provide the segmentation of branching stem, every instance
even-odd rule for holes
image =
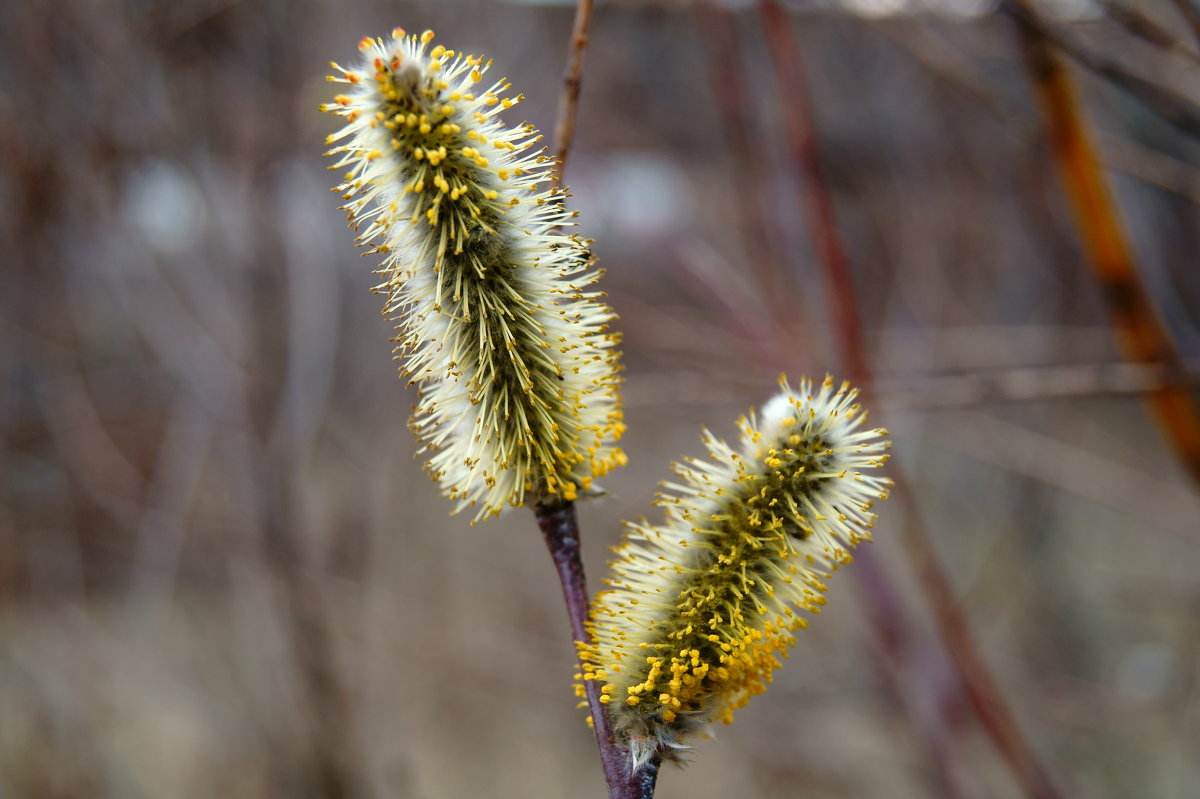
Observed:
[[[1175,382],[1188,372],[1176,347],[1158,313],[1136,265],[1133,251],[1125,234],[1118,209],[1096,160],[1096,152],[1072,79],[1055,46],[1061,46],[1048,37],[1032,5],[1025,0],[1006,0],[1021,35],[1022,52],[1044,119],[1050,154],[1057,166],[1081,245],[1108,306],[1112,325],[1129,359],[1140,363],[1161,363]],[[1195,482],[1200,487],[1200,409],[1186,385],[1166,385],[1146,397],[1165,438]]]
[[[574,641],[578,644],[590,640],[586,628],[589,611],[589,596],[586,585],[586,578],[580,553],[580,536],[574,502],[545,498],[534,506],[537,520],[559,576]],[[607,715],[601,702],[599,688],[595,680],[584,680],[585,693],[592,720],[610,799],[652,799],[658,768],[657,758],[636,773],[631,773],[629,753],[615,741]]]

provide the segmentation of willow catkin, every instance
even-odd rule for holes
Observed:
[[[682,482],[666,484],[671,493],[658,497],[666,516],[662,524],[633,523],[618,550],[608,589],[595,598],[591,620],[592,642],[581,646],[582,678],[601,681],[601,693],[617,734],[631,750],[635,764],[688,745],[690,738],[714,721],[731,722],[734,711],[765,689],[805,620],[795,609],[819,613],[829,574],[852,560],[848,550],[868,538],[875,519],[873,503],[887,497],[891,480],[869,473],[888,460],[886,430],[864,428],[866,414],[855,401],[858,392],[827,377],[816,390],[807,378],[794,390],[781,378],[782,391],[756,414],[740,420],[741,448],[736,450],[706,431],[703,438],[711,460],[688,459],[674,467]]]
[[[530,124],[504,127],[498,115],[521,100],[506,81],[485,82],[491,62],[431,44],[433,32],[410,36],[397,29],[389,39],[362,39],[363,64],[350,70],[338,66],[330,80],[349,87],[322,108],[344,118],[345,126],[327,140],[338,161],[332,168],[348,170],[338,187],[360,243],[383,255],[379,291],[387,295],[385,311],[396,323],[401,373],[420,386],[420,400],[409,423],[429,457],[425,467],[459,508],[475,505],[477,519],[523,503],[527,494],[571,500],[592,489],[592,481],[626,460],[615,444],[624,429],[618,391],[618,336],[608,329],[615,316],[594,286],[600,276],[586,242],[573,232],[575,213],[566,208],[566,193],[550,187],[554,164],[536,144],[542,138]]]

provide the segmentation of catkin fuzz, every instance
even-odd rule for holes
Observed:
[[[385,312],[396,324],[401,374],[420,386],[420,398],[409,423],[428,457],[425,467],[459,508],[475,506],[477,519],[523,503],[528,494],[571,500],[592,489],[592,480],[625,461],[615,444],[624,429],[619,396],[618,336],[609,329],[614,315],[594,286],[600,276],[586,242],[573,232],[575,214],[566,207],[567,194],[550,187],[554,164],[537,145],[542,136],[528,123],[506,128],[498,116],[523,98],[509,95],[509,83],[483,79],[492,62],[432,45],[433,32],[410,36],[397,29],[388,40],[365,38],[360,44],[364,62],[351,70],[336,66],[330,80],[348,87],[322,108],[345,119],[344,128],[328,138],[336,169],[347,171],[338,187],[360,244],[383,256],[378,291],[387,295]]]
[[[713,721],[731,722],[734,711],[765,689],[805,620],[795,609],[817,613],[825,602],[825,578],[852,559],[848,550],[871,536],[874,502],[887,497],[891,480],[869,472],[886,463],[889,446],[884,429],[864,429],[866,414],[855,401],[858,392],[827,377],[816,390],[807,378],[794,390],[781,378],[782,392],[749,418],[740,419],[741,445],[737,450],[707,432],[703,433],[710,460],[687,459],[673,468],[681,479],[657,500],[666,510],[663,524],[632,523],[612,565],[612,575],[592,606],[591,642],[581,646],[582,678],[598,680],[615,732],[630,749],[635,765],[688,746],[691,739]]]

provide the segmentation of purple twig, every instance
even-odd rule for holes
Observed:
[[[590,640],[587,628],[589,597],[580,551],[580,537],[574,502],[544,499],[535,505],[535,515],[558,573],[566,605],[573,638],[577,645]],[[596,681],[584,679],[584,686],[610,799],[652,799],[658,764],[656,760],[634,774],[629,767],[629,753],[615,741]]]

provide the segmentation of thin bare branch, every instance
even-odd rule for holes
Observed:
[[[1024,0],[1006,0],[1007,4],[1020,10],[1016,15],[1028,71],[1044,117],[1052,156],[1057,166],[1086,257],[1100,285],[1119,341],[1131,360],[1143,363],[1161,363],[1174,375],[1186,374],[1180,356],[1157,314],[1140,277],[1117,210],[1096,161],[1095,152],[1079,104],[1072,81],[1054,47],[1036,21],[1036,11]],[[1200,410],[1187,387],[1167,385],[1147,398],[1163,434],[1198,485],[1200,485]]]
[[[1026,0],[1003,0],[1003,9],[1016,19],[1023,28],[1029,30],[1085,68],[1126,92],[1133,98],[1189,136],[1200,139],[1200,106],[1192,99],[1176,91],[1128,70],[1123,66],[1081,45],[1074,37],[1042,20]]]
[[[1200,7],[1197,6],[1195,0],[1173,0],[1173,3],[1189,27],[1193,37],[1200,46]]]
[[[748,271],[756,276],[762,303],[769,305],[780,300],[783,286],[779,270],[780,260],[774,250],[768,224],[769,206],[762,195],[768,182],[765,178],[761,155],[754,146],[751,125],[753,91],[746,76],[738,41],[737,20],[733,12],[708,0],[703,0],[695,5],[700,30],[708,53],[709,78],[730,152],[733,195],[736,199],[732,211],[736,220]]]
[[[953,411],[933,431],[946,448],[978,461],[991,464],[1124,514],[1137,523],[1131,527],[1140,534],[1160,533],[1195,544],[1195,520],[1200,514],[1200,501],[1187,485],[1134,467],[1123,459],[1104,456],[1085,446],[977,411]]]
[[[588,631],[590,601],[580,551],[579,529],[574,503],[567,501],[538,502],[535,507],[535,515],[557,570],[567,610],[573,638],[577,646],[592,639]],[[647,781],[644,772],[631,772],[629,754],[614,738],[608,716],[600,699],[600,690],[596,680],[584,677],[583,682],[610,799],[651,799],[657,765],[649,779],[649,794],[643,790]]]
[[[1044,367],[1027,367],[983,373],[910,378],[889,382],[879,381],[878,390],[883,406],[891,409],[908,408],[921,410],[1018,402],[1151,394],[1172,387],[1200,385],[1200,375],[1194,372],[1178,375],[1162,364],[1105,363]]]
[[[866,355],[861,318],[848,258],[838,232],[829,188],[822,171],[817,139],[813,133],[811,105],[808,96],[802,58],[787,15],[775,0],[760,2],[765,29],[781,85],[790,87],[785,118],[793,157],[806,189],[812,232],[818,243],[818,254],[828,282],[839,358],[854,382],[860,386],[869,406],[873,404],[873,373]],[[1061,795],[1051,774],[1023,734],[978,647],[970,623],[936,555],[902,473],[894,471],[896,499],[903,507],[903,542],[936,618],[942,638],[958,671],[967,698],[987,734],[1030,798],[1051,799]]]
[[[1115,22],[1132,35],[1145,41],[1156,47],[1178,54],[1192,61],[1200,61],[1200,56],[1172,31],[1138,9],[1119,0],[1099,0],[1108,16]]]
[[[592,12],[593,0],[578,0],[564,76],[555,131],[555,156],[559,166],[557,176],[559,183],[563,182],[568,157],[574,138],[578,101],[581,88],[584,52],[589,42],[588,34]]]
[[[962,56],[931,29],[899,26],[875,25],[875,29],[902,48],[935,77],[994,117],[1015,140],[1030,141],[1038,134],[1021,110],[990,87],[970,60]],[[1096,131],[1101,145],[1099,158],[1106,167],[1176,194],[1192,203],[1200,203],[1200,171],[1187,163],[1118,133]]]

